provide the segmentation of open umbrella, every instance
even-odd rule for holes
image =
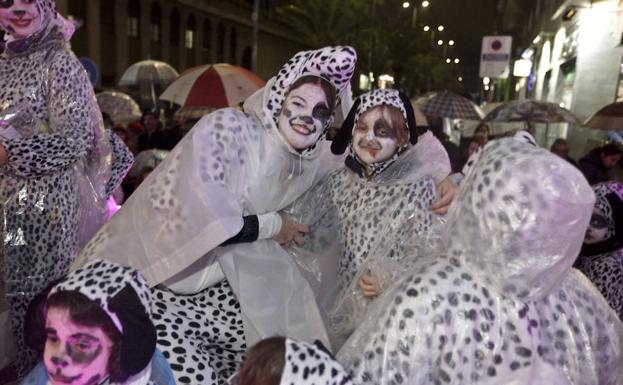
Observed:
[[[140,100],[142,107],[150,106],[156,109],[157,105],[157,95],[174,80],[179,77],[179,73],[171,66],[165,62],[150,60],[144,60],[136,63],[130,66],[123,74],[119,83],[120,87],[129,87]]]
[[[615,102],[602,108],[586,120],[584,124],[588,127],[596,129],[623,131],[623,102]]]
[[[447,91],[443,91],[427,97],[424,99],[417,102],[418,104],[422,102],[420,110],[426,115],[453,119],[478,120],[481,120],[483,115],[478,106],[468,99],[460,95]]]
[[[183,73],[178,79],[171,83],[161,96],[160,100],[169,101],[183,106],[176,114],[187,117],[200,117],[214,109],[228,107],[234,107],[242,102],[257,90],[265,85],[264,81],[252,72],[240,67],[227,64],[210,64],[191,69]]]
[[[580,120],[572,113],[568,110],[554,103],[531,100],[526,100],[522,101],[514,101],[502,104],[491,111],[484,119],[485,121],[508,122],[521,122],[542,123],[546,124],[555,123],[572,123],[581,124]]]
[[[528,127],[528,130],[534,134],[532,127],[532,123],[542,123],[546,125],[543,141],[545,145],[549,136],[549,125],[553,123],[566,123],[581,124],[581,121],[570,111],[554,103],[531,100],[525,100],[521,101],[514,101],[502,104],[491,111],[484,119],[484,121],[503,122],[525,122]]]
[[[107,91],[96,94],[97,102],[101,110],[109,115],[115,123],[120,123],[125,124],[140,120],[142,115],[139,105],[128,95],[124,93],[116,91]]]

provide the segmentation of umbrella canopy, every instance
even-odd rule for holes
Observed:
[[[119,86],[151,85],[158,86],[166,86],[179,77],[179,73],[171,66],[165,62],[150,60],[144,60],[136,63],[130,66],[123,74],[119,83]]]
[[[585,125],[590,128],[599,129],[623,131],[623,102],[616,102],[602,108],[586,120]]]
[[[142,115],[139,105],[128,95],[124,93],[116,91],[107,91],[96,94],[97,102],[102,112],[107,113],[115,123],[120,123],[125,124],[140,120]]]
[[[506,122],[518,122],[541,123],[547,124],[554,123],[574,123],[581,124],[580,120],[572,113],[568,110],[553,103],[529,100],[523,101],[515,101],[503,104],[492,110],[484,119],[485,121]]]
[[[146,150],[139,153],[135,156],[134,163],[128,174],[129,177],[140,177],[145,169],[149,169],[153,170],[164,160],[169,153],[169,151],[156,149]]]
[[[170,85],[160,97],[160,100],[169,101],[183,106],[180,114],[199,114],[207,112],[213,109],[237,106],[257,90],[265,85],[265,81],[246,69],[228,64],[211,64],[194,68],[187,71]]]
[[[460,95],[448,91],[444,91],[427,97],[417,102],[417,104],[422,103],[420,110],[428,116],[433,116],[454,119],[481,120],[483,115],[478,106],[468,99]]]

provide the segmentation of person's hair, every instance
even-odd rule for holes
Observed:
[[[299,78],[295,81],[292,84],[285,95],[287,97],[289,93],[298,88],[306,84],[318,85],[323,91],[325,95],[329,109],[333,112],[336,107],[337,97],[337,93],[333,85],[328,81],[324,79],[317,76],[310,75],[306,75]]]
[[[113,345],[107,367],[111,382],[114,383],[121,383],[126,381],[130,377],[121,370],[121,341],[122,337],[121,333],[114,324],[106,312],[96,303],[81,293],[76,291],[60,291],[50,296],[47,301],[46,305],[46,309],[55,308],[67,310],[71,321],[77,325],[93,328],[98,326],[102,330],[111,341]]]
[[[395,136],[400,146],[401,146],[409,142],[409,134],[406,122],[401,110],[393,106],[385,105],[380,105],[369,109],[362,114],[359,118],[360,119],[366,114],[377,108],[381,110],[382,119],[394,130]]]
[[[485,131],[487,135],[490,135],[491,131],[489,126],[487,124],[481,123],[476,128],[474,132],[474,134],[479,133]]]
[[[241,367],[238,380],[239,385],[279,385],[285,365],[285,352],[286,350],[285,337],[273,337],[261,341],[248,350],[246,358]]]
[[[113,120],[110,115],[106,112],[102,111],[101,114],[102,114],[102,118],[104,125],[110,127],[114,127],[115,124]]]
[[[599,152],[602,156],[606,157],[607,156],[618,155],[622,155],[623,154],[623,150],[618,146],[614,144],[606,144],[600,148]]]
[[[562,138],[557,138],[553,143],[550,148],[550,150],[552,150],[556,147],[560,145],[568,145],[568,141]]]

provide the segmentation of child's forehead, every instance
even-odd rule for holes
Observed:
[[[47,310],[45,330],[54,331],[57,335],[65,337],[79,337],[86,338],[101,339],[104,333],[101,327],[95,326],[86,326],[75,323],[71,318],[68,309],[59,307],[51,307]]]

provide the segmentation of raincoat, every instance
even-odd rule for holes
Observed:
[[[491,141],[471,162],[458,194],[449,212],[440,251],[420,261],[405,278],[379,299],[364,321],[338,353],[338,360],[347,368],[356,384],[494,384],[535,385],[539,384],[608,385],[620,384],[623,379],[622,358],[623,326],[593,285],[572,266],[581,245],[594,202],[594,194],[581,173],[563,159],[513,138]]]

